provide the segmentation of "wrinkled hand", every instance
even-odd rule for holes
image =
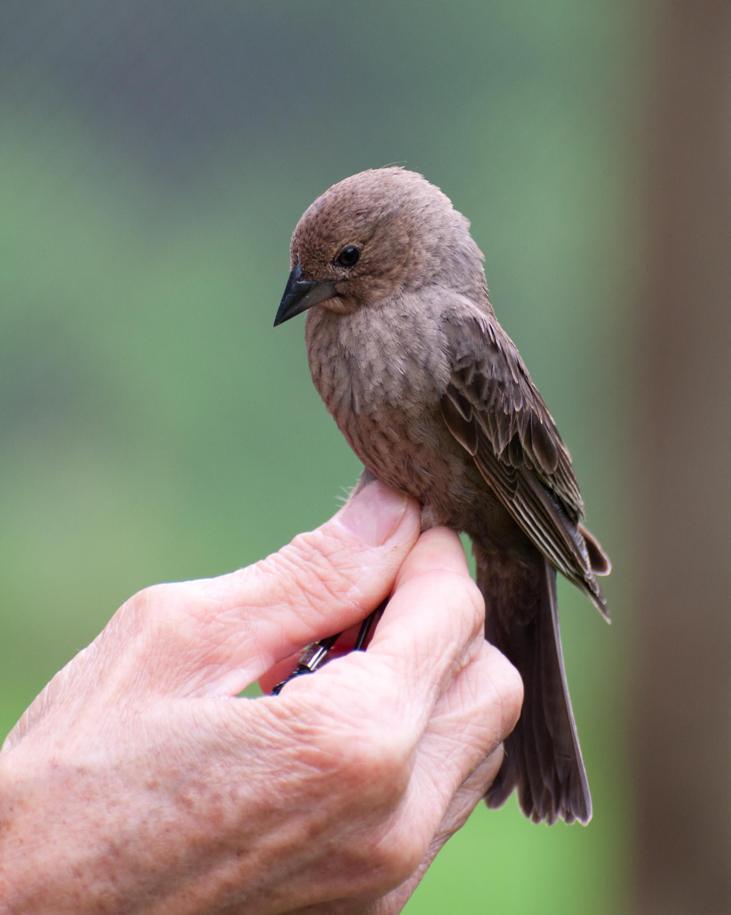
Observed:
[[[100,636],[53,679],[10,734],[0,756],[0,913],[144,913],[148,915],[311,912],[399,912],[439,848],[463,823],[497,773],[504,740],[520,713],[521,685],[515,669],[483,639],[484,608],[455,534],[440,528],[419,536],[419,507],[378,483],[369,483],[329,522],[254,566],[214,579],[154,586],[135,595],[116,613]],[[368,650],[335,659],[319,672],[290,682],[279,697],[234,698],[259,677],[269,688],[302,645],[355,625],[391,591],[392,596]]]

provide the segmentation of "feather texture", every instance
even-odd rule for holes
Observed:
[[[524,682],[524,706],[519,722],[505,743],[505,761],[487,796],[488,806],[499,807],[515,788],[522,811],[534,821],[553,823],[557,818],[588,823],[592,812],[591,798],[567,686],[560,639],[555,583],[556,571],[535,551],[531,565],[519,577],[512,562],[505,564],[499,556],[485,553],[478,542],[475,546],[478,583],[485,597],[487,606],[486,635],[516,666]],[[521,606],[521,613],[516,615],[515,606]]]
[[[569,453],[561,439],[552,416],[532,381],[514,344],[489,314],[474,311],[465,317],[463,310],[455,320],[450,310],[445,310],[443,321],[452,369],[451,381],[441,402],[443,417],[448,428],[470,454],[484,480],[530,540],[555,568],[588,594],[603,616],[608,617],[606,601],[596,580],[593,566],[601,567],[601,549],[592,537],[593,562],[580,523],[584,508]]]

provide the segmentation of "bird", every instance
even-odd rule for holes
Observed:
[[[596,577],[610,573],[610,561],[599,542],[583,524],[584,506],[570,454],[514,343],[495,317],[484,272],[484,255],[470,234],[470,224],[440,189],[414,170],[391,166],[363,171],[333,184],[304,211],[291,236],[289,277],[274,321],[275,326],[307,311],[305,335],[311,379],[334,420],[369,475],[415,498],[422,505],[422,529],[443,525],[470,536],[476,563],[476,579],[486,607],[485,637],[508,657],[523,678],[524,703],[517,725],[505,742],[503,763],[485,798],[489,807],[500,807],[515,790],[521,810],[534,822],[589,822],[592,812],[591,796],[568,690],[560,636],[556,589],[557,571],[578,587],[608,621],[607,603]]]

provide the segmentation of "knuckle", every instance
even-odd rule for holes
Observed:
[[[399,825],[391,829],[369,849],[368,857],[369,865],[373,870],[373,875],[384,891],[402,884],[417,870],[426,852],[426,847],[415,830]]]
[[[471,638],[481,635],[484,631],[485,609],[484,597],[471,576],[454,571],[434,570],[423,574],[420,585],[428,588],[429,599],[436,605],[445,607],[458,616]]]
[[[307,683],[299,691],[284,692],[277,707],[282,726],[288,737],[288,742],[297,747],[297,761],[317,780],[326,779],[328,796],[336,800],[340,813],[346,808],[351,816],[381,821],[396,808],[408,789],[412,767],[413,739],[397,713],[392,713],[396,705],[392,692],[378,684],[365,696],[339,676],[333,664],[333,669],[324,671],[325,679],[329,676],[334,686],[315,702],[306,699]]]
[[[161,583],[146,587],[131,597],[120,611],[126,624],[137,634],[157,640],[170,641],[178,641],[193,637],[192,630],[196,623],[196,611],[199,602],[189,583]]]
[[[518,721],[522,707],[524,695],[524,688],[522,679],[517,669],[500,651],[485,642],[489,678],[494,690],[494,697],[499,707],[501,740],[511,733]]]
[[[397,732],[390,732],[384,727],[375,732],[373,728],[342,743],[338,768],[342,786],[357,808],[363,807],[375,811],[390,810],[396,807],[406,793],[410,776],[410,754],[406,740]]]
[[[404,882],[417,870],[427,850],[427,843],[418,842],[413,830],[409,830],[399,822],[397,826],[391,823],[381,824],[376,827],[369,825],[359,829],[355,835],[341,839],[333,853],[333,869],[339,876],[341,884],[335,892],[344,898],[370,900],[379,898]]]
[[[132,596],[127,602],[125,607],[139,618],[141,623],[153,618],[159,613],[161,608],[170,602],[172,586],[166,583],[161,583],[145,587]]]
[[[484,633],[485,609],[485,602],[482,593],[475,582],[471,577],[459,576],[461,583],[461,590],[458,592],[462,602],[469,612],[469,619],[471,626],[471,630],[474,636]]]
[[[318,615],[326,614],[333,604],[357,603],[357,569],[354,561],[342,543],[321,530],[298,535],[287,547],[268,558],[262,566],[262,571],[268,572],[275,585],[284,592],[288,600],[294,599],[305,604]]]

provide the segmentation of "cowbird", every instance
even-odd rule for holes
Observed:
[[[472,538],[478,582],[486,603],[486,637],[515,664],[524,681],[524,705],[518,724],[506,743],[503,765],[485,800],[496,808],[516,789],[522,811],[534,821],[590,821],[591,799],[566,682],[556,603],[556,574],[558,570],[585,593],[605,617],[608,609],[596,576],[609,573],[610,562],[598,542],[581,523],[584,506],[567,448],[513,341],[497,321],[488,295],[482,253],[470,235],[468,219],[456,211],[448,197],[421,175],[395,166],[365,171],[334,184],[310,205],[298,222],[291,239],[291,272],[275,321],[275,326],[307,310],[306,339],[311,376],[330,413],[369,474],[421,501],[423,526],[445,525]]]

